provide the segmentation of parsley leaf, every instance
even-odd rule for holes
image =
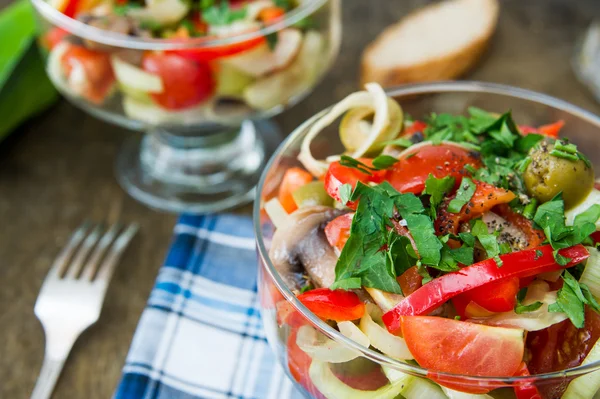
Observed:
[[[584,305],[587,304],[594,306],[586,297],[582,291],[587,289],[580,287],[579,282],[566,270],[565,270],[562,277],[564,282],[563,287],[558,291],[556,303],[550,305],[547,309],[551,312],[562,312],[567,315],[575,327],[580,328],[584,326],[585,309]],[[592,295],[592,299],[596,306],[598,305]]]
[[[408,148],[414,144],[410,139],[401,137],[396,139],[384,142],[385,145],[392,145],[397,146],[404,147]]]
[[[528,305],[523,305],[522,302],[525,299],[527,291],[527,286],[518,292],[517,297],[517,303],[514,309],[515,313],[520,314],[534,311],[540,308],[544,303],[537,301]]]
[[[380,170],[387,169],[395,164],[399,161],[397,158],[387,155],[379,155],[372,161],[374,169]]]
[[[488,258],[494,258],[499,268],[502,266],[502,260],[499,258],[500,250],[496,235],[489,233],[487,226],[481,219],[477,219],[471,222],[471,234],[476,237],[479,242],[486,252]]]
[[[219,5],[214,4],[203,9],[202,16],[205,22],[211,25],[228,25],[237,20],[244,19],[247,14],[247,8],[243,7],[235,10],[230,8],[228,0],[222,0]]]
[[[334,290],[335,289],[342,289],[346,290],[355,289],[360,289],[362,286],[361,278],[359,277],[352,277],[344,279],[335,282],[331,285],[330,289]],[[303,292],[305,291],[300,291]]]
[[[313,290],[315,288],[312,284],[308,283],[302,287],[300,291],[300,293],[304,293],[308,291]]]
[[[447,210],[452,213],[459,213],[464,205],[466,205],[471,199],[475,191],[476,187],[472,180],[466,177],[463,177],[460,185],[457,191],[456,197],[449,202]]]
[[[596,223],[600,217],[600,204],[594,204],[587,209],[583,212],[577,215],[574,220],[574,226],[580,226],[586,223]]]
[[[412,236],[423,264],[435,267],[439,264],[441,258],[440,251],[442,249],[442,245],[435,235],[433,223],[429,217],[425,215],[415,214],[402,215],[407,222],[407,226]]]
[[[345,205],[349,202],[352,195],[352,187],[351,185],[346,183],[346,184],[341,185],[338,190],[338,192],[340,196],[341,203]]]
[[[433,176],[433,174],[429,174],[429,175],[425,182],[425,188],[422,193],[430,195],[431,214],[434,219],[437,214],[437,210],[439,206],[443,200],[446,194],[451,191],[454,186],[455,180],[453,176],[447,176],[443,178],[439,179]]]

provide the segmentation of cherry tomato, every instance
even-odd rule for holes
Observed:
[[[437,178],[441,178],[447,176],[453,176],[456,180],[456,186],[460,185],[461,177],[469,173],[464,169],[465,165],[470,165],[476,168],[481,167],[481,161],[470,151],[457,145],[451,144],[442,144],[438,145],[428,144],[416,148],[404,155],[402,159],[391,168],[388,179],[392,186],[401,192],[408,192],[419,194],[423,191],[427,177],[431,174]]]
[[[415,291],[422,286],[422,282],[423,278],[418,272],[417,266],[413,266],[407,270],[397,278],[397,280],[402,290],[403,295],[407,296],[411,294]]]
[[[63,29],[58,27],[54,27],[48,31],[42,38],[42,42],[47,48],[51,50],[62,41],[65,37],[69,35],[69,33]]]
[[[563,370],[580,365],[600,337],[600,315],[586,306],[585,317],[585,323],[583,328],[577,329],[569,319],[542,330],[529,332],[527,336],[526,345],[531,355],[528,365],[529,371],[533,374],[540,374]],[[561,383],[552,385],[547,384],[539,386],[541,393],[546,397],[560,397],[566,387],[568,380]]]
[[[470,201],[463,207],[459,213],[448,212],[447,207],[452,198],[448,198],[439,210],[437,219],[435,221],[435,230],[440,236],[448,233],[457,234],[461,223],[478,217],[484,213],[490,210],[497,205],[510,202],[515,198],[515,194],[510,191],[479,181],[474,180],[476,187],[475,191]]]
[[[359,181],[365,184],[373,182],[378,184],[384,181],[386,177],[387,171],[372,171],[370,175],[355,168],[343,166],[338,162],[331,162],[324,180],[326,190],[330,196],[336,200],[342,202],[339,193],[339,187],[345,184],[349,184],[354,188]],[[372,166],[372,159],[361,158],[360,161],[369,166]],[[357,204],[353,202],[349,202],[347,205],[351,208],[356,209]]]
[[[115,78],[110,61],[109,55],[103,52],[91,50],[82,46],[72,45],[68,47],[61,59],[62,67],[68,79],[75,69],[82,68],[85,76],[85,81],[81,90],[81,95],[95,103],[100,105],[103,101],[115,82]]]
[[[288,214],[294,211],[298,208],[292,195],[294,191],[312,181],[314,177],[308,172],[298,167],[294,167],[287,170],[284,175],[278,193],[278,198],[281,204]]]
[[[488,326],[450,319],[428,316],[403,316],[401,321],[403,336],[410,351],[419,365],[434,372],[441,372],[471,376],[487,376],[496,377],[513,376],[518,369],[524,355],[524,347],[523,330]],[[461,384],[452,384],[445,380],[441,384],[450,385],[455,388],[459,385],[459,389],[468,392],[475,392],[480,393],[487,389],[479,387],[460,386]]]
[[[215,87],[215,82],[212,76],[212,73],[208,65],[194,62],[173,54],[161,53],[154,52],[146,54],[142,62],[143,69],[149,72],[160,76],[163,82],[164,90],[162,93],[152,93],[151,96],[158,104],[165,108],[174,110],[187,108],[198,104],[208,99],[214,91]]]
[[[472,301],[491,312],[507,312],[513,310],[516,304],[516,296],[520,288],[519,277],[513,277],[489,283],[477,288],[475,288],[460,295],[468,302]]]
[[[536,386],[532,383],[526,383],[519,385],[514,385],[514,391],[517,399],[542,399],[542,398]],[[515,376],[530,376],[529,371],[525,362],[522,362]]]
[[[348,321],[355,320],[361,318],[364,314],[365,310],[365,306],[356,293],[339,289],[337,290],[331,290],[327,288],[319,288],[301,294],[297,297],[307,308],[323,320]]]
[[[327,224],[324,230],[326,237],[328,241],[331,246],[336,248],[341,251],[349,237],[352,220],[354,213],[347,213],[336,218]]]

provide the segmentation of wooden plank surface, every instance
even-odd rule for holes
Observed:
[[[109,398],[114,391],[134,330],[168,246],[175,217],[145,208],[124,194],[116,182],[113,173],[114,156],[125,136],[132,133],[89,116],[64,100],[48,112],[23,126],[0,147],[0,398],[25,398],[30,394],[41,366],[44,348],[43,332],[33,313],[33,306],[40,286],[53,258],[64,244],[70,232],[84,219],[104,220],[108,214],[117,215],[124,221],[137,221],[141,226],[140,233],[122,261],[111,285],[100,322],[84,334],[73,350],[57,387],[54,398]],[[499,29],[483,62],[469,78],[505,83],[541,91],[564,99],[599,113],[600,107],[575,79],[570,64],[574,44],[593,17],[600,17],[600,4],[593,0],[503,0]],[[409,10],[428,2],[416,0],[343,0],[343,42],[340,55],[325,81],[303,102],[275,119],[286,133],[317,111],[357,89],[359,57],[362,49],[387,25],[397,20]],[[0,0],[0,7],[7,4],[8,0]],[[238,212],[249,213],[249,206]]]

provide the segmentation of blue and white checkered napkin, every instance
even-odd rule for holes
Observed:
[[[138,325],[123,371],[122,379],[115,393],[115,399],[181,399],[185,398],[290,399],[302,398],[301,394],[296,391],[278,363],[266,341],[259,312],[256,275],[257,263],[252,224],[249,218],[229,215],[197,216],[183,215],[176,226],[172,245]]]

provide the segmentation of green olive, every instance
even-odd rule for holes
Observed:
[[[333,199],[328,194],[325,189],[323,181],[313,181],[300,187],[291,194],[293,198],[299,208],[310,206],[322,205],[325,206],[333,206]]]
[[[592,168],[587,166],[583,160],[571,160],[555,156],[550,153],[555,145],[543,142],[530,152],[531,161],[523,175],[524,182],[526,186],[528,193],[542,202],[547,202],[560,192],[562,193],[566,209],[570,209],[585,199],[594,186],[594,172]]]
[[[372,109],[364,107],[352,109],[345,114],[340,123],[339,130],[340,138],[347,151],[352,152],[360,148],[369,135],[371,127],[371,123],[374,113]],[[379,134],[373,145],[368,149],[367,153],[371,153],[380,149],[384,146],[384,142],[392,140],[397,137],[401,130],[403,121],[403,112],[400,106],[395,100],[388,98],[388,106],[390,117],[390,122]]]

